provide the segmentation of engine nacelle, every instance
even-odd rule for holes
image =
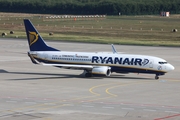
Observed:
[[[93,75],[97,75],[110,76],[111,74],[111,68],[107,66],[97,66],[92,69],[92,73]]]

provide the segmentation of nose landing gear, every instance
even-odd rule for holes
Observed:
[[[155,78],[157,81],[159,79],[159,75],[156,75]]]

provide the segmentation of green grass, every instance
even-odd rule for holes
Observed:
[[[171,29],[176,29],[180,30],[180,24],[178,15],[169,17],[169,18],[157,16],[108,16],[105,18],[81,19],[79,18],[75,21],[73,21],[73,18],[64,20],[65,19],[45,19],[45,17],[38,17],[41,15],[31,14],[6,14],[0,13],[0,33],[5,32],[9,33],[10,29],[16,32],[12,35],[9,34],[5,37],[24,38],[26,37],[24,30],[23,21],[24,18],[32,19],[31,20],[44,39],[55,40],[68,41],[83,42],[113,44],[123,44],[140,45],[172,46],[180,46],[180,36],[179,32],[173,33]],[[54,34],[53,36],[49,36],[48,32],[53,32]]]

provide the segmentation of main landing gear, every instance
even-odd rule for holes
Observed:
[[[85,73],[85,77],[92,77],[92,74],[90,73]]]
[[[85,71],[81,74],[85,77],[92,77],[92,73],[90,71],[86,70],[83,70]]]

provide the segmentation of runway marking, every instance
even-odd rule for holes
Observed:
[[[101,108],[108,109],[114,109],[114,107],[108,107],[104,106]]]
[[[100,96],[101,94],[93,92],[93,89],[104,86],[107,86],[113,84],[118,84],[116,83],[110,83],[108,84],[103,84],[91,87],[89,90],[89,92],[97,96]]]
[[[73,104],[68,104],[68,106],[76,106]]]
[[[134,110],[134,108],[122,108],[120,109],[130,110]]]
[[[154,112],[158,110],[148,109],[142,109],[145,111],[149,111]]]
[[[12,103],[17,103],[17,101],[7,101],[5,102]]]
[[[44,118],[44,120],[52,120],[52,118]]]
[[[80,106],[85,107],[94,107],[94,106],[82,105]]]
[[[44,108],[40,108],[37,110],[45,110],[49,109],[58,108],[66,106],[71,106],[71,104],[60,104],[62,105],[55,106]]]
[[[172,111],[166,111],[164,112],[173,113],[178,113],[180,112]]]
[[[15,112],[15,110],[21,110],[25,109],[34,108],[45,106],[50,106],[44,103],[41,104],[37,104],[32,106],[27,106],[20,108],[13,108],[15,109],[0,111],[3,112]],[[85,98],[96,97],[94,96],[84,96],[86,97],[82,97],[70,99],[72,102],[72,100],[76,100]],[[57,102],[53,102],[50,104],[56,104],[66,101],[70,101],[68,100],[62,100]],[[56,108],[60,106],[61,107],[66,105],[60,105],[56,107],[50,107],[46,109]],[[27,99],[29,98],[24,98]],[[9,98],[11,98],[10,96]],[[44,109],[45,109],[45,108],[44,107]]]
[[[101,85],[94,86],[92,87],[89,90],[93,94],[97,96],[100,96],[101,94],[98,94],[98,93],[93,92],[93,89],[98,88],[98,87],[107,86],[107,85],[111,85],[111,84],[117,84],[117,83],[111,83],[111,84],[101,84]],[[63,107],[64,105],[57,105],[57,106],[53,106],[53,107],[41,108],[40,110],[47,110],[47,109],[58,108],[58,107]],[[75,98],[75,99],[71,99],[71,102],[73,100],[83,99],[83,98],[90,98],[90,97],[95,97],[95,96],[86,96],[87,97]],[[94,101],[94,100],[99,100],[99,99],[106,99],[111,97],[106,97],[106,98],[98,98],[98,99],[95,99],[93,100]],[[60,103],[60,102],[54,102],[54,105],[55,103]],[[63,100],[61,102],[65,101]],[[80,103],[78,103],[79,105]],[[44,106],[46,106],[44,105]],[[92,101],[92,100],[91,101]],[[42,105],[43,106],[43,105]]]
[[[40,108],[39,109],[37,108],[39,110],[46,110],[56,108],[58,108],[66,106],[74,106],[74,104],[60,104],[62,105],[51,106],[53,107]]]
[[[46,105],[55,105],[57,104],[51,103],[43,103]]]
[[[38,104],[35,102],[25,102],[25,104]]]
[[[156,118],[153,120],[163,120],[171,118],[178,117],[180,116],[180,114],[175,114],[177,115],[168,116],[160,118]]]
[[[114,89],[112,88],[118,87],[124,85],[137,84],[137,82],[133,83],[123,83],[119,84],[118,82],[119,85],[110,87],[111,88],[108,88],[105,90],[107,94],[111,95],[112,96],[117,97],[117,95],[115,94],[110,93],[109,90],[110,89]],[[89,89],[89,92],[97,96],[100,96],[101,94],[93,92],[93,89],[100,87],[105,86],[116,84],[118,84],[116,83],[108,83],[110,84],[105,84],[94,86]],[[141,81],[140,83],[145,83]],[[138,83],[139,83],[139,82],[138,81]]]
[[[21,99],[19,99],[11,98],[12,101],[21,101]]]
[[[99,96],[102,94],[96,93],[93,91],[95,88],[111,85],[116,84],[118,83],[109,83],[107,84],[103,84],[91,87],[89,90],[89,92],[95,95],[96,96],[88,96],[76,98],[71,99],[67,100],[64,100],[56,102],[52,102],[51,104],[61,103],[61,102],[65,101],[80,100],[78,99],[89,98]],[[94,99],[88,100],[89,101],[93,101],[98,100],[111,98],[117,96],[117,95],[110,93],[109,90],[114,88],[117,87],[125,85],[138,84],[144,83],[145,82],[140,81],[142,82],[138,83],[140,82],[136,83],[138,82],[134,83],[124,83],[117,86],[113,86],[109,88],[106,89],[106,93],[112,96],[107,97]],[[28,106],[20,108],[17,108],[10,110],[6,110],[6,112],[9,111],[8,112],[12,111],[10,112],[16,112],[13,110],[22,110],[28,108],[26,109],[30,108],[34,108],[38,109],[37,107],[45,106],[49,106],[50,105],[46,104],[42,103],[44,104],[39,104],[32,106]],[[56,106],[51,107],[53,106],[45,108],[41,108],[40,110],[45,110],[55,108],[66,106],[70,106],[67,104],[64,104]],[[79,104],[82,102],[78,103]],[[154,82],[153,80],[152,82]],[[26,99],[28,99],[27,97]]]
[[[116,83],[111,83],[109,84],[103,84],[91,87],[89,90],[91,93],[95,95],[96,96],[88,96],[80,98],[78,98],[74,99],[74,100],[86,98],[98,96],[102,95],[101,94],[93,92],[93,89],[104,86],[112,85],[113,84],[118,84]],[[89,100],[85,101],[82,102],[89,102],[99,100],[106,99],[114,97],[114,96],[111,95],[111,96],[99,98]],[[67,105],[56,105],[58,106],[53,106],[45,108],[41,108],[37,110],[44,110],[56,108],[63,107]],[[121,84],[121,85],[128,84],[126,85],[134,84],[132,83],[123,83],[125,84]],[[78,104],[82,103],[80,102],[78,103],[76,104]],[[72,98],[71,100],[73,100]]]
[[[117,87],[130,85],[135,84],[149,83],[152,81],[147,82],[146,80],[146,82],[142,81],[141,82],[137,82],[129,83],[124,83],[116,86],[112,86],[112,87],[106,89],[106,93],[112,96],[117,97],[119,95],[114,94],[109,92],[109,90]]]
[[[117,97],[118,95],[110,93],[109,90],[120,86],[123,84],[117,86],[113,86],[111,87],[106,89],[106,93],[112,96]]]
[[[170,78],[165,80],[175,82],[180,82],[180,80],[178,79]]]
[[[108,96],[108,97],[96,98],[97,99],[88,100],[85,102],[90,102],[99,100],[111,98],[114,96]]]

